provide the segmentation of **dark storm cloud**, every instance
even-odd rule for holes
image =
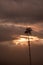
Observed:
[[[28,19],[37,19],[37,20],[41,19],[42,21],[43,17],[43,0],[0,0],[0,19],[1,17],[4,18],[14,18],[19,16],[20,17],[28,17]]]
[[[16,35],[19,36],[17,35],[23,34],[23,32],[24,28],[20,27],[17,27],[13,25],[0,25],[0,41],[4,41],[16,39]]]
[[[4,23],[0,25],[0,43],[2,41],[6,41],[10,40],[17,39],[18,36],[21,35],[25,35],[25,32],[24,34],[26,27],[24,27],[16,25],[9,23],[11,24],[7,23],[7,24]],[[41,32],[38,32],[34,30],[32,32],[33,37],[34,36],[38,36],[39,38],[43,38],[43,32],[42,34],[43,31],[42,30],[38,30]],[[37,28],[36,27],[36,29],[37,29]]]
[[[21,25],[21,24],[24,24],[24,26],[26,26],[26,24],[32,24],[34,27],[33,23],[39,26],[41,29],[42,30],[43,27],[43,0],[0,0],[0,22],[3,22],[3,25],[4,23],[8,22],[9,25],[9,22],[11,23],[12,22],[15,24],[16,23],[16,24],[20,24]],[[16,25],[15,27],[11,26],[8,27],[8,26],[5,26],[4,27],[0,25],[0,40],[2,40],[3,39],[4,40],[4,39],[7,40],[7,38],[9,38],[8,40],[11,38],[11,36],[17,34],[18,35],[18,34],[22,34],[24,32],[25,29],[24,29],[24,27],[17,27]],[[42,38],[43,37],[43,35],[40,36],[40,34],[39,35],[37,34],[38,36]],[[42,26],[41,25],[38,25],[39,22],[42,22],[41,24],[42,24]],[[40,32],[41,33],[41,31]],[[1,23],[0,23],[1,24]],[[43,32],[43,31],[42,31]],[[35,33],[36,34],[36,33]]]

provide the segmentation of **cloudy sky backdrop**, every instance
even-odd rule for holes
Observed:
[[[19,35],[24,35],[24,31],[25,31],[26,27],[31,27],[33,31],[32,31],[32,34],[33,36],[38,36],[41,40],[39,42],[37,42],[39,44],[40,43],[41,44],[42,43],[43,44],[43,0],[0,0],[0,50],[1,52],[0,53],[2,54],[0,55],[1,59],[3,58],[4,59],[5,56],[2,55],[4,53],[6,52],[5,49],[8,51],[9,50],[8,46],[7,49],[6,49],[6,46],[5,47],[3,47],[3,44],[5,44],[6,45],[7,43],[10,43],[8,41],[11,41],[11,40],[16,39],[17,36],[19,36]],[[37,46],[36,47],[34,51],[35,54],[35,51],[36,51],[36,56],[34,56],[34,54],[33,54],[34,58],[37,56],[37,51],[39,56],[38,58],[39,60],[39,57],[42,59],[43,59],[43,57],[41,57],[43,54],[41,51],[43,49],[42,47],[43,45],[40,48],[38,48],[38,51],[36,50]],[[10,53],[12,52],[11,49],[14,49],[11,46],[10,51],[11,51]],[[42,55],[39,55],[40,52],[42,53]],[[13,55],[12,56],[15,55],[12,53]],[[5,43],[4,41],[6,41]],[[4,52],[2,50],[4,50]],[[40,50],[40,52],[38,52]],[[8,54],[8,52],[7,53]],[[7,57],[7,55],[6,56]],[[1,44],[2,44],[2,45]],[[5,48],[5,49],[4,49]],[[41,49],[41,50],[40,49]],[[21,52],[22,53],[22,52]],[[2,55],[2,56],[1,55]],[[9,56],[8,56],[9,57]],[[21,56],[20,56],[21,57]],[[12,58],[13,58],[13,57]]]

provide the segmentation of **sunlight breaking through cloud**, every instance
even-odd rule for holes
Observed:
[[[27,44],[28,40],[28,36],[20,35],[18,38],[18,39],[12,41],[14,44],[15,42],[17,46],[19,44],[24,45],[22,44],[29,45]],[[29,36],[29,41],[33,42],[37,42],[35,41],[40,40],[40,38],[33,36]]]

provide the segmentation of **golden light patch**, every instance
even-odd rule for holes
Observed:
[[[23,44],[28,45],[27,41],[28,43],[28,39],[30,42],[33,41],[33,42],[37,40],[39,40],[39,38],[34,36],[29,36],[30,37],[28,38],[29,37],[24,35],[20,35],[18,38],[18,39],[11,41],[14,43],[16,43],[16,45],[20,44],[21,45],[25,45]]]

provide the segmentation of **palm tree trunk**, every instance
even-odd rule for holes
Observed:
[[[28,37],[28,43],[29,55],[29,65],[31,65],[31,52],[30,45],[30,41]]]

